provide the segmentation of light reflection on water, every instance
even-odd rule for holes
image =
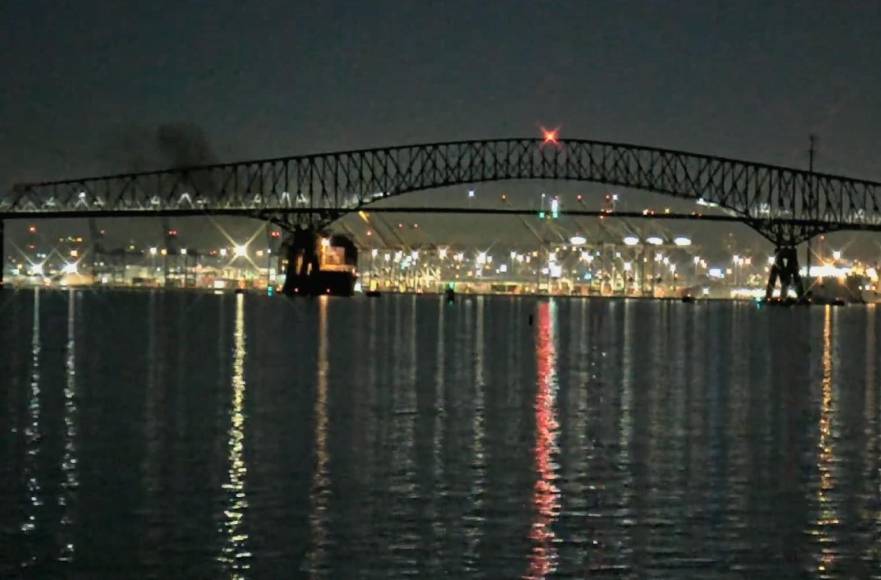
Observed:
[[[526,578],[542,578],[556,570],[557,552],[555,545],[557,538],[552,527],[559,513],[560,505],[560,491],[556,484],[558,466],[556,462],[558,427],[556,412],[557,381],[556,320],[556,304],[552,301],[538,305],[538,321],[536,330],[537,384],[535,406],[536,440],[534,449],[536,477],[532,501],[535,512],[530,534],[534,544]]]
[[[67,336],[66,353],[66,379],[64,389],[64,449],[61,467],[63,478],[61,485],[62,491],[58,498],[62,513],[60,520],[60,550],[59,561],[71,562],[75,555],[75,537],[72,527],[74,523],[77,491],[79,484],[77,475],[78,467],[77,447],[78,431],[78,419],[76,373],[76,294],[72,289],[68,294]]]
[[[434,297],[294,300],[253,296],[56,291],[0,292],[3,388],[0,392],[0,577],[393,577],[412,575],[431,577],[881,577],[881,483],[877,308],[758,309],[751,305],[460,297],[454,305]]]
[[[245,371],[246,347],[244,295],[238,294],[236,298],[235,323],[233,339],[232,386],[232,403],[230,413],[230,424],[228,434],[228,480],[222,487],[227,497],[227,505],[224,512],[225,520],[223,525],[224,537],[224,545],[219,560],[230,573],[232,578],[243,578],[245,571],[249,569],[248,534],[244,526],[244,522],[249,504],[246,491],[247,469],[244,456],[246,417],[244,410],[246,389]]]

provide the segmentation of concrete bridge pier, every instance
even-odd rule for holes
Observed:
[[[309,294],[313,293],[317,276],[320,270],[320,265],[318,251],[318,232],[313,228],[300,226],[287,236],[284,242],[287,261],[285,281],[282,292],[287,295]]]
[[[769,278],[766,290],[766,301],[773,301],[773,291],[778,281],[780,282],[780,301],[786,301],[789,287],[794,287],[799,301],[803,301],[805,297],[804,286],[799,271],[797,247],[789,245],[776,247],[774,261],[770,269]]]

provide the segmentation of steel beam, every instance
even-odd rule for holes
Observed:
[[[845,229],[881,230],[881,183],[785,167],[653,147],[588,140],[570,139],[547,144],[541,139],[511,138],[423,144],[334,152],[166,170],[21,184],[0,199],[0,218],[71,217],[185,215],[243,215],[265,219],[278,215],[298,215],[300,222],[320,229],[350,211],[370,208],[375,202],[407,193],[459,185],[508,180],[567,180],[638,189],[718,205],[780,247],[798,244],[819,233]]]

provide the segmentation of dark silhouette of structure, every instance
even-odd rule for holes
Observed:
[[[341,216],[393,196],[452,185],[505,180],[557,179],[610,184],[704,202],[727,212],[722,218],[745,223],[772,242],[777,250],[769,285],[792,284],[802,296],[795,247],[819,234],[839,230],[881,230],[881,183],[772,165],[651,147],[577,139],[510,138],[423,144],[337,152],[18,185],[0,200],[0,220],[47,217],[87,217],[182,215],[240,215],[273,222],[289,232],[289,251],[295,251],[301,268],[295,270],[289,255],[289,275],[309,277],[315,270],[315,235]],[[406,208],[410,211],[438,211],[434,208]],[[513,213],[509,208],[485,213]]]

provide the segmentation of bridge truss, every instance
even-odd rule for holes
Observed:
[[[794,246],[820,233],[846,229],[881,230],[881,183],[758,163],[657,148],[588,140],[562,139],[551,144],[541,139],[514,138],[411,145],[307,155],[206,166],[22,184],[0,199],[0,219],[48,217],[189,215],[208,214],[245,215],[284,224],[307,223],[320,228],[349,212],[397,195],[455,185],[508,180],[563,180],[589,182],[636,189],[717,205],[779,246]]]
[[[795,246],[818,234],[838,230],[881,230],[881,183],[791,168],[673,150],[590,140],[514,138],[422,144],[335,152],[154,171],[21,184],[0,199],[0,235],[3,220],[20,218],[200,215],[240,215],[271,221],[293,232],[303,226],[314,233],[345,214],[395,196],[456,185],[509,180],[561,180],[587,182],[637,189],[715,205],[725,210],[729,218],[746,223],[776,245],[777,253],[768,284],[768,296],[779,278],[783,291],[792,283],[802,295]]]

